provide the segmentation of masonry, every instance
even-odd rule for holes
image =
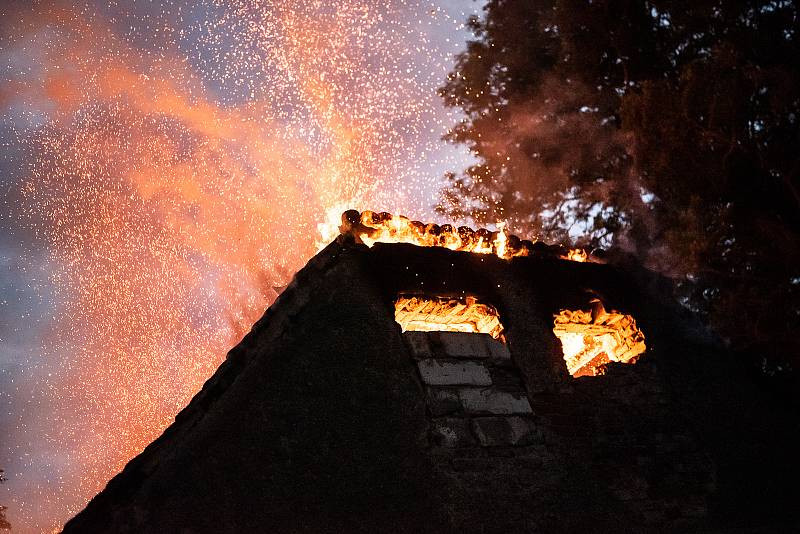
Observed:
[[[475,446],[488,447],[525,445],[536,441],[536,426],[531,417],[532,411],[521,376],[511,360],[509,351],[503,343],[487,335],[456,332],[406,332],[404,336],[416,361],[425,390],[427,408],[430,419],[429,435],[431,445],[450,448]]]
[[[666,281],[634,265],[599,265],[532,256],[504,260],[491,256],[398,244],[367,247],[342,236],[311,260],[164,433],[128,464],[63,530],[71,532],[587,532],[784,531],[797,525],[797,423],[725,359],[727,355],[685,313],[670,303]],[[604,376],[573,378],[567,371],[558,340],[553,333],[553,315],[562,309],[579,309],[598,294],[607,306],[633,315],[647,336],[648,350],[635,365],[609,364]],[[447,332],[403,332],[394,320],[393,303],[402,292],[437,295],[471,295],[496,307],[505,328],[505,342],[485,335]]]

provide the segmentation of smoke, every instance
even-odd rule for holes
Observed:
[[[624,158],[629,155],[629,138],[614,126],[614,117],[602,115],[601,109],[585,105],[595,99],[592,90],[573,80],[566,88],[563,79],[555,76],[545,76],[537,86],[534,93],[510,106],[497,131],[490,133],[490,142],[496,147],[496,152],[506,158],[518,173],[526,176],[528,180],[518,183],[520,194],[529,199],[552,197],[553,192],[566,190],[575,180],[573,173],[578,169],[589,169],[583,181],[590,183],[602,175],[598,162]]]
[[[515,203],[533,209],[521,214],[517,212],[516,224],[528,228],[550,241],[595,241],[595,245],[609,243],[609,237],[593,232],[594,223],[601,219],[624,216],[614,212],[615,199],[629,193],[619,190],[622,182],[637,181],[631,168],[632,142],[629,135],[617,127],[615,117],[592,105],[596,91],[575,80],[566,82],[558,75],[543,76],[533,92],[505,109],[499,126],[483,134],[492,144],[492,151],[506,159],[503,163],[512,181],[499,189],[513,192],[511,212]]]
[[[598,90],[576,80],[565,80],[562,74],[542,74],[533,87],[503,103],[501,108],[471,119],[472,132],[451,134],[450,139],[467,138],[486,163],[485,167],[475,167],[464,183],[470,192],[465,196],[459,184],[448,193],[443,209],[447,211],[474,213],[483,224],[497,220],[508,220],[515,232],[547,241],[593,247],[614,245],[627,250],[634,250],[637,245],[625,231],[634,209],[639,220],[647,221],[650,217],[646,204],[637,201],[644,193],[635,166],[635,145],[630,133],[618,127],[619,119],[611,112],[598,106]]]

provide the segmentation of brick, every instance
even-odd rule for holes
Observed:
[[[466,420],[459,418],[442,418],[433,420],[430,429],[430,439],[433,445],[451,448],[466,447],[474,445],[475,443]]]
[[[507,345],[501,341],[492,338],[488,336],[485,341],[488,350],[491,358],[497,359],[508,360],[511,358],[510,352]]]
[[[426,398],[429,411],[433,417],[451,414],[461,410],[461,406],[457,392],[449,389],[435,388],[428,388]]]
[[[457,332],[438,332],[438,338],[441,349],[445,355],[453,357],[484,358],[490,357],[486,342],[487,338],[492,339],[486,334],[481,334]]]
[[[509,417],[477,417],[472,420],[473,432],[482,446],[488,447],[501,446],[524,446],[542,441],[542,435],[531,420],[521,417],[513,416]]]
[[[501,391],[492,388],[478,389],[480,388],[459,389],[459,398],[465,410],[470,413],[486,413],[503,415],[520,413],[521,414],[532,413],[531,407],[526,396],[521,393],[513,393]]]
[[[428,333],[419,331],[409,331],[403,333],[403,337],[411,350],[413,357],[418,358],[430,358],[432,354],[430,346]]]
[[[451,362],[432,359],[428,359],[417,362],[423,382],[429,385],[469,385],[484,386],[491,385],[491,377],[489,371],[482,363],[466,361],[458,362]]]

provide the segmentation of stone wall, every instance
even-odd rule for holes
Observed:
[[[430,425],[429,441],[432,447],[494,447],[527,445],[536,440],[536,429],[530,418],[532,412],[520,373],[511,360],[507,345],[486,335],[456,332],[406,332],[403,336],[411,350],[422,382],[425,386],[425,396]]]

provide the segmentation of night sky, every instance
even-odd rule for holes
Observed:
[[[213,0],[192,1],[132,1],[83,3],[13,2],[0,9],[0,107],[0,203],[0,466],[9,480],[0,487],[0,501],[15,532],[37,532],[59,527],[171,421],[283,287],[320,246],[317,225],[347,208],[383,210],[432,221],[445,171],[464,169],[471,160],[465,149],[439,140],[461,117],[443,106],[437,92],[469,35],[462,23],[482,8],[479,2],[449,0],[440,2],[349,0],[345,2]]]

